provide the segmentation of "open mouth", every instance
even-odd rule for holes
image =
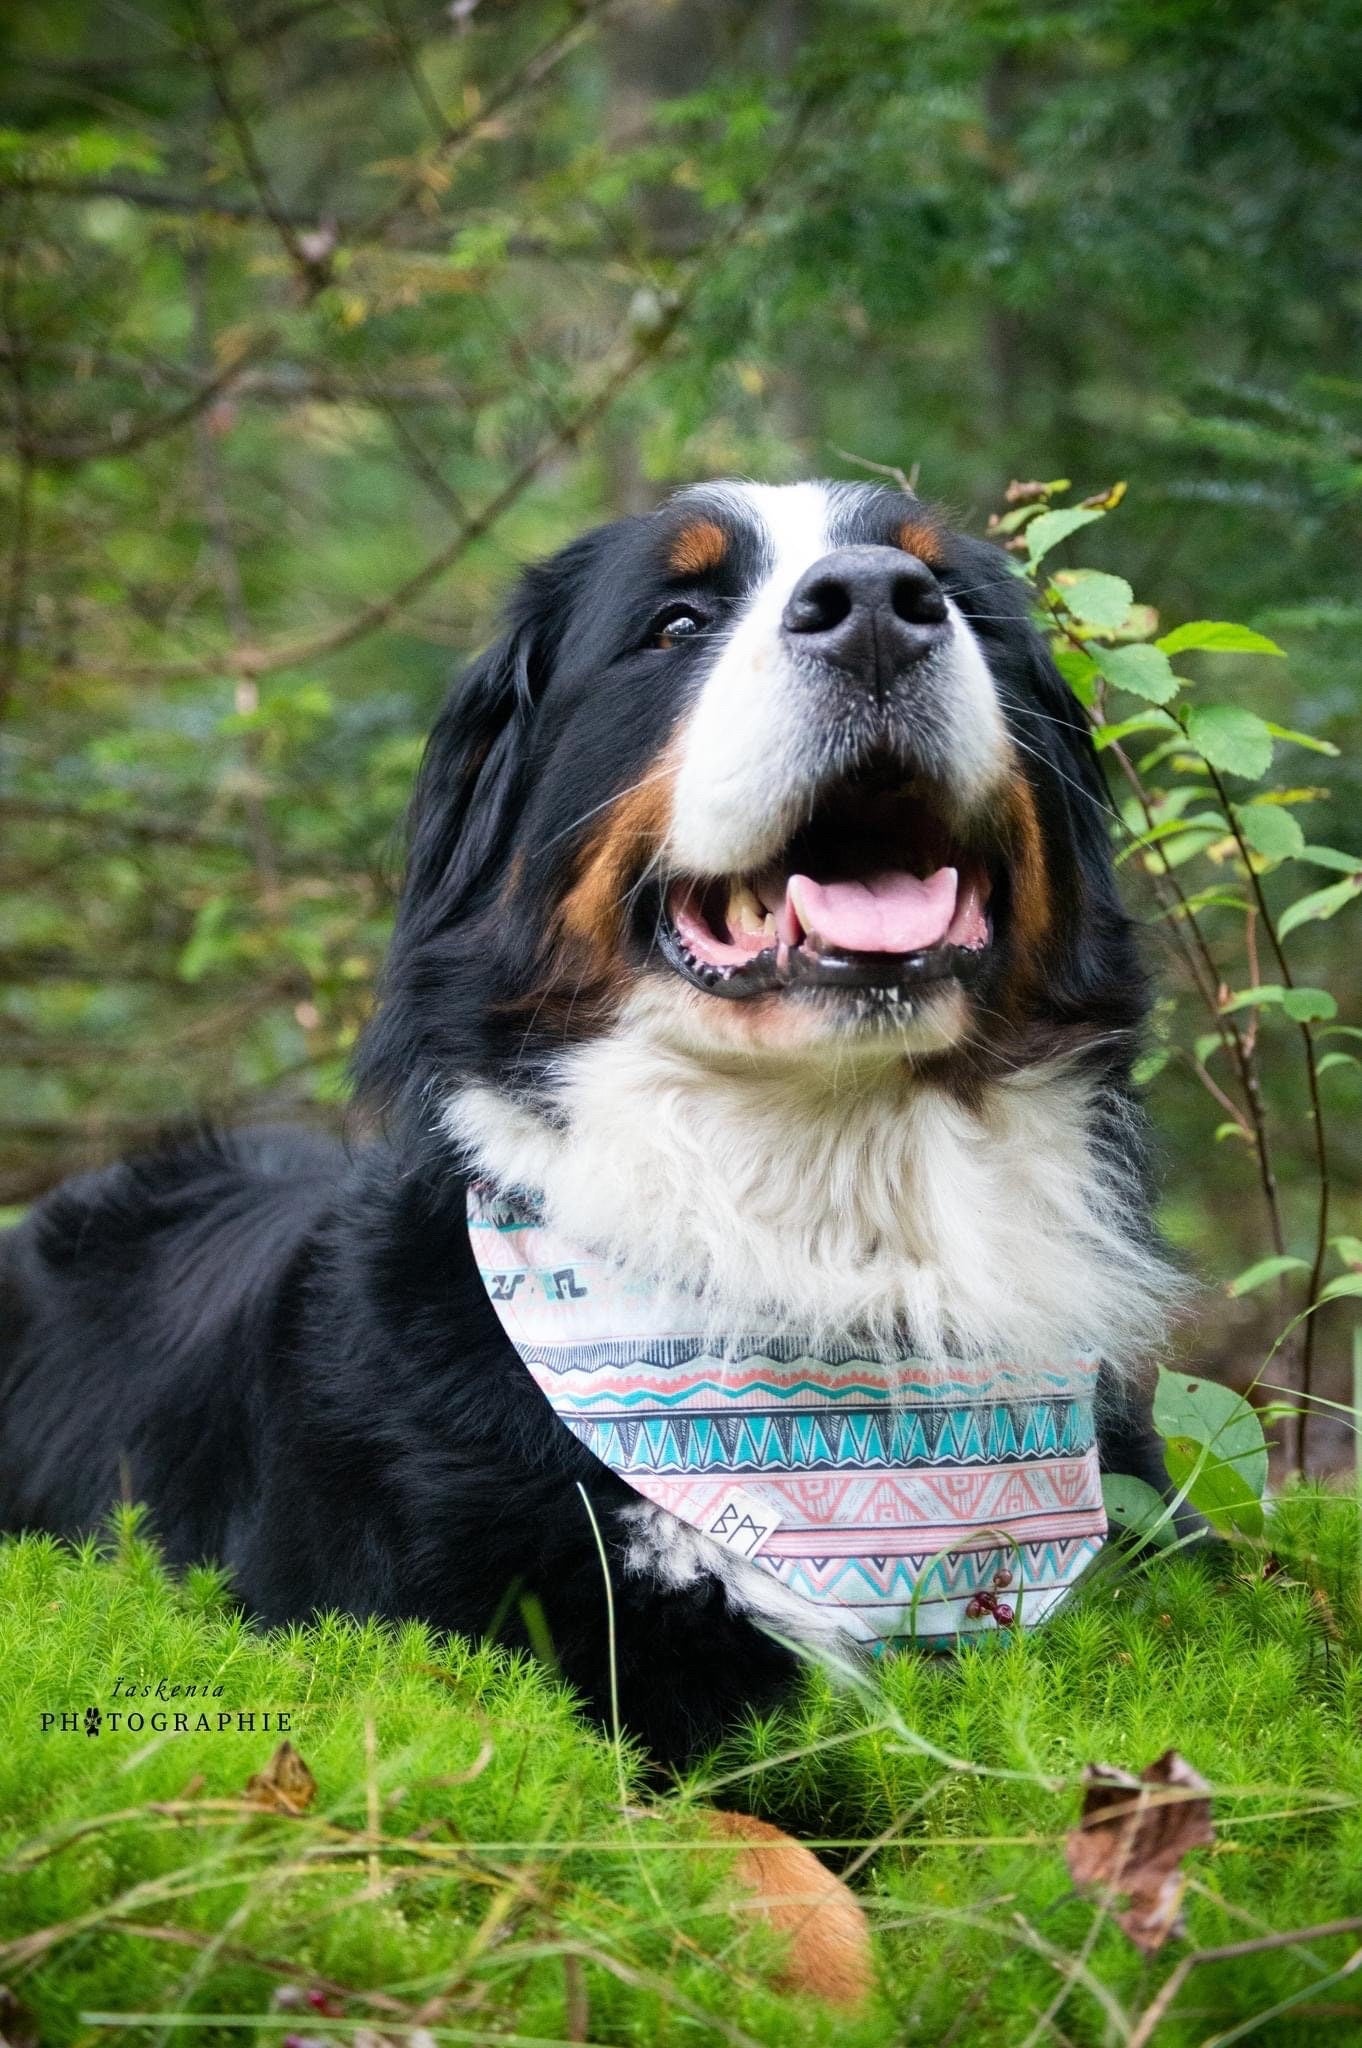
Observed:
[[[991,951],[999,899],[996,875],[982,850],[962,842],[930,791],[913,782],[886,790],[852,780],[829,792],[775,861],[757,873],[702,880],[680,877],[667,886],[658,940],[675,971],[707,992],[739,999],[788,988],[871,991],[903,995],[932,983],[975,978]]]

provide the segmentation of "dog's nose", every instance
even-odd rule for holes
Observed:
[[[947,630],[948,616],[945,597],[931,569],[921,559],[889,546],[860,545],[833,551],[812,565],[797,582],[782,615],[782,628],[797,648],[813,653],[879,692],[928,654]]]

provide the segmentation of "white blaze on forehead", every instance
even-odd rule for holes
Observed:
[[[781,634],[782,613],[802,574],[848,538],[840,529],[845,500],[837,485],[806,483],[787,486],[727,484],[710,488],[698,500],[763,537],[762,571],[722,641],[681,735],[666,855],[677,869],[702,877],[751,872],[772,861],[807,816],[817,789],[846,764],[835,712],[819,691],[816,666],[798,661]],[[979,803],[999,782],[1010,760],[1009,742],[994,682],[978,643],[958,608],[948,600],[951,635],[923,669],[924,738],[930,726],[935,769],[945,789],[967,807]]]
[[[777,707],[784,654],[780,637],[781,616],[792,589],[804,572],[830,550],[831,493],[822,483],[787,485],[730,484],[704,496],[749,527],[755,523],[763,536],[767,558],[759,581],[726,639],[684,731],[680,770],[675,784],[670,852],[679,865],[696,874],[722,874],[772,858],[794,825],[793,811],[805,792],[807,735],[793,710],[782,720]],[[754,852],[754,838],[768,842]]]

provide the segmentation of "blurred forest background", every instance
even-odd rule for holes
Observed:
[[[515,564],[684,480],[735,470],[773,479],[895,465],[980,531],[1014,475],[1131,486],[1120,511],[1084,538],[1083,560],[1124,574],[1163,620],[1241,619],[1282,643],[1289,662],[1215,656],[1221,691],[1340,750],[1282,755],[1277,782],[1310,806],[1309,836],[1361,855],[1358,531],[1362,528],[1362,25],[1352,0],[650,0],[8,0],[0,20],[0,564],[0,883],[0,1204],[17,1209],[56,1179],[186,1115],[344,1117],[347,1060],[366,1013],[391,911],[402,808],[434,708],[458,660],[485,639]],[[1264,1012],[1260,1075],[1281,1206],[1276,1246],[1264,1221],[1260,1164],[1212,1096],[1182,965],[1134,863],[1128,872],[1164,991],[1165,1061],[1150,1086],[1163,1146],[1167,1229],[1213,1283],[1275,1250],[1310,1258],[1318,1198],[1306,1091],[1289,1033]],[[1271,1289],[1206,1295],[1184,1347],[1243,1379],[1259,1366],[1284,1314]],[[1362,1233],[1359,1071],[1339,1038],[1319,1082],[1328,1116],[1333,1230]],[[1357,932],[1344,917],[1311,923],[1291,940],[1304,975],[1358,1022]],[[1321,1392],[1345,1399],[1353,1301],[1320,1310]],[[1240,913],[1209,907],[1210,946],[1243,946]]]

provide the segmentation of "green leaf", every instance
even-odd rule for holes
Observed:
[[[1362,857],[1323,845],[1307,844],[1302,848],[1300,857],[1311,864],[1351,874],[1362,873]]]
[[[1250,907],[1243,897],[1230,893],[1219,885],[1213,885],[1187,896],[1182,903],[1174,905],[1160,915],[1172,921],[1195,915],[1205,908],[1218,907],[1237,911],[1246,916]]]
[[[1128,615],[1134,595],[1131,585],[1122,577],[1094,570],[1058,570],[1053,580],[1069,612],[1086,626],[1112,630],[1122,625]]]
[[[1235,1391],[1215,1381],[1159,1368],[1153,1404],[1154,1425],[1165,1438],[1184,1437],[1213,1451],[1217,1458],[1234,1467],[1251,1497],[1260,1499],[1266,1487],[1268,1470],[1267,1449],[1259,1419],[1248,1402]]]
[[[1220,1013],[1226,1015],[1250,1007],[1280,1006],[1296,1023],[1332,1019],[1337,1013],[1337,1001],[1328,991],[1306,987],[1288,988],[1278,984],[1264,984],[1234,993],[1220,1003]]]
[[[1348,1273],[1329,1282],[1322,1290],[1318,1298],[1321,1303],[1338,1298],[1362,1296],[1362,1273]]]
[[[1173,1435],[1164,1444],[1164,1462],[1173,1483],[1180,1490],[1184,1489],[1192,1506],[1221,1534],[1259,1537],[1265,1527],[1260,1495],[1253,1491],[1242,1470],[1191,1437]]]
[[[1355,1236],[1342,1235],[1332,1238],[1329,1243],[1346,1265],[1357,1268],[1362,1268],[1362,1240]]]
[[[1132,1081],[1138,1087],[1146,1086],[1154,1080],[1170,1062],[1171,1054],[1167,1048],[1157,1048],[1144,1055],[1134,1063],[1131,1074]],[[1344,1054],[1337,1057],[1349,1057]]]
[[[1221,771],[1256,780],[1267,772],[1272,760],[1272,737],[1268,724],[1254,713],[1239,705],[1194,705],[1188,711],[1185,722],[1188,738],[1209,763]]]
[[[1070,507],[1044,512],[1024,529],[1030,565],[1034,569],[1051,550],[1068,536],[1104,516],[1100,510],[1094,508]]]
[[[1185,736],[1179,725],[1176,737],[1166,740],[1142,756],[1137,764],[1142,775],[1147,777],[1157,767],[1170,760],[1178,773],[1195,774],[1209,780],[1210,769],[1200,756],[1189,752]]]
[[[1115,860],[1117,866],[1139,853],[1177,835],[1194,834],[1199,843],[1206,843],[1206,834],[1213,838],[1224,836],[1227,830],[1224,819],[1216,812],[1205,812],[1166,820],[1137,835],[1135,839],[1117,853]]]
[[[1053,648],[1053,657],[1060,672],[1075,696],[1085,708],[1091,708],[1095,702],[1100,671],[1097,663],[1092,657],[1066,642]]]
[[[221,893],[209,898],[197,912],[190,935],[177,960],[177,972],[180,979],[188,983],[198,982],[229,949],[224,940],[224,929],[232,907],[231,898]]]
[[[1181,685],[1166,656],[1156,647],[1142,642],[1102,651],[1099,664],[1102,672],[1114,686],[1154,704],[1166,703],[1176,696]]]
[[[1256,653],[1283,656],[1285,651],[1267,636],[1246,627],[1230,622],[1201,620],[1187,623],[1162,636],[1156,644],[1168,657],[1189,650],[1237,653]]]
[[[1317,1062],[1316,1073],[1321,1076],[1331,1069],[1341,1066],[1362,1066],[1362,1061],[1354,1054],[1335,1050],[1325,1053]]]
[[[1289,811],[1277,806],[1251,804],[1235,808],[1235,817],[1243,837],[1250,847],[1266,859],[1276,861],[1290,859],[1301,853],[1305,845],[1304,832],[1299,822]]]
[[[1163,1498],[1154,1487],[1132,1475],[1117,1473],[1102,1474],[1101,1484],[1102,1496],[1112,1534],[1129,1536],[1163,1549],[1177,1541],[1177,1533]]]
[[[1092,735],[1094,744],[1099,752],[1136,733],[1151,730],[1167,731],[1171,728],[1179,730],[1170,714],[1157,710],[1149,710],[1113,724],[1104,724],[1094,727]]]
[[[1282,1006],[1287,1015],[1299,1023],[1332,1019],[1337,1013],[1337,1002],[1329,992],[1319,989],[1298,987],[1285,990],[1282,999]]]
[[[1267,720],[1267,729],[1273,737],[1330,757],[1338,757],[1340,750],[1335,744],[1294,729]]]
[[[1278,935],[1283,938],[1303,924],[1332,918],[1339,910],[1357,899],[1362,888],[1362,875],[1353,876],[1297,900],[1285,909],[1278,922]]]
[[[1228,1293],[1235,1298],[1240,1298],[1290,1271],[1309,1271],[1309,1264],[1304,1258],[1288,1255],[1277,1255],[1263,1259],[1241,1272],[1228,1284]]]
[[[989,523],[989,533],[1015,533],[1046,509],[1043,500],[1016,507]]]

